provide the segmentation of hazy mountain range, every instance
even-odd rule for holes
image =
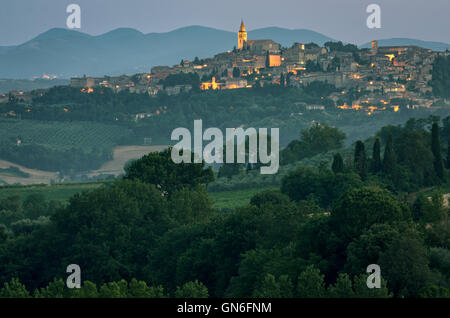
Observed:
[[[383,39],[378,41],[378,46],[402,46],[413,45],[429,49],[436,51],[441,51],[450,50],[450,44],[447,43],[437,42],[418,40],[406,38],[392,38],[390,39]],[[371,48],[371,41],[360,46],[362,48]]]
[[[45,74],[66,78],[73,76],[80,76],[84,74],[92,76],[131,74],[141,72],[149,72],[151,67],[157,65],[173,65],[184,59],[211,57],[215,54],[233,49],[236,44],[237,33],[199,26],[189,26],[165,33],[154,33],[144,34],[134,29],[120,28],[101,35],[95,36],[67,29],[56,28],[43,33],[29,41],[16,46],[6,46],[0,47],[0,78],[25,78],[40,77]],[[249,39],[271,39],[285,46],[290,46],[295,42],[307,43],[312,42],[322,45],[326,42],[334,39],[310,30],[293,30],[274,27],[268,27],[247,32]],[[380,41],[380,45],[403,45],[408,44],[421,46],[437,50],[443,50],[450,48],[449,44],[408,39],[389,39]]]

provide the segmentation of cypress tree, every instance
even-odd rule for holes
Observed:
[[[280,80],[280,86],[285,86],[285,77],[283,73],[281,73]]]
[[[362,179],[365,179],[366,175],[367,166],[366,163],[366,158],[365,147],[363,142],[359,140],[359,141],[356,142],[354,158],[354,162],[355,168]]]
[[[269,52],[267,52],[266,57],[266,68],[270,68],[270,56]]]
[[[450,169],[450,140],[449,138],[448,143],[447,153],[446,168],[449,169]]]
[[[371,169],[372,173],[378,173],[381,169],[381,161],[380,146],[380,142],[379,138],[377,138],[374,143],[373,148],[372,161],[371,165]]]
[[[389,134],[385,149],[382,167],[382,172],[386,174],[391,174],[394,172],[396,164],[396,159],[394,150],[393,145],[393,139],[392,134]]]
[[[342,155],[341,157],[340,153],[338,153],[334,155],[333,160],[332,167],[332,171],[335,173],[342,173],[344,170],[344,165]]]
[[[432,126],[432,146],[431,144],[432,149],[431,149],[434,156],[434,166],[435,172],[439,179],[443,180],[444,178],[444,169],[442,157],[441,152],[441,148],[439,134],[439,130],[438,123],[434,122]]]

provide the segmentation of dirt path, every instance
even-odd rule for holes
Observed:
[[[59,175],[55,172],[52,172],[33,169],[30,169],[14,163],[2,160],[0,160],[0,168],[4,169],[11,167],[15,167],[19,169],[24,172],[28,173],[30,176],[29,178],[25,178],[13,176],[5,175],[0,173],[0,178],[9,184],[13,184],[18,183],[27,185],[32,184],[39,184],[43,183],[46,184],[50,184],[52,180],[57,180]]]

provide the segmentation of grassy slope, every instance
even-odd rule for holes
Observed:
[[[9,196],[16,195],[20,195],[22,199],[25,199],[28,195],[38,193],[42,194],[49,200],[66,201],[72,196],[77,193],[88,190],[94,189],[102,185],[104,183],[75,183],[73,184],[62,184],[46,186],[42,185],[28,186],[20,186],[0,187],[0,199],[3,199]]]
[[[209,194],[212,199],[216,208],[221,209],[228,208],[230,209],[245,205],[249,203],[252,196],[259,192],[266,190],[277,189],[276,187],[270,187],[266,188],[238,190],[231,191],[213,192]]]
[[[26,186],[20,186],[0,187],[0,199],[3,199],[9,196],[16,195],[20,195],[23,200],[30,194],[39,193],[44,195],[49,200],[55,200],[63,202],[67,201],[72,195],[85,191],[94,189],[102,185],[102,182],[94,182],[90,183],[71,183],[45,186],[44,185]],[[216,208],[220,209],[227,208],[231,209],[239,206],[243,206],[249,203],[252,196],[257,193],[269,189],[275,189],[273,186],[268,188],[254,189],[250,189],[230,191],[214,192],[210,194]]]

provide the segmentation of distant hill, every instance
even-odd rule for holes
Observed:
[[[293,30],[276,27],[269,27],[250,31],[248,33],[248,38],[256,40],[261,39],[271,39],[285,47],[290,47],[293,43],[297,42],[304,43],[309,43],[313,42],[322,46],[325,43],[329,41],[334,41],[333,39],[322,34],[312,31],[304,29],[299,29]]]
[[[450,50],[450,44],[446,43],[439,42],[425,41],[413,39],[405,38],[391,38],[389,39],[378,40],[378,46],[407,46],[412,45],[421,47],[429,49],[436,51],[444,51],[448,49]],[[363,48],[371,48],[371,42],[370,42],[360,46]]]
[[[148,72],[153,65],[172,65],[177,63],[182,59],[192,59],[196,56],[201,58],[211,57],[215,54],[233,49],[236,44],[236,33],[199,26],[189,26],[165,33],[153,33],[145,34],[133,29],[123,28],[114,30],[98,36],[93,36],[72,30],[56,28],[39,35],[33,39],[18,46],[0,47],[0,78],[28,78],[44,74],[57,75],[61,77],[81,76],[85,74],[93,76],[128,74],[140,72]],[[291,30],[273,27],[249,31],[249,39],[272,39],[280,43],[284,46],[290,46],[295,42],[314,42],[321,44],[332,39],[313,31],[305,30]]]
[[[39,77],[44,74],[53,75],[64,78],[86,75],[95,76],[129,74],[149,71],[151,67],[158,65],[172,65],[179,63],[181,59],[192,59],[197,56],[201,58],[210,57],[218,53],[230,50],[236,45],[237,33],[199,26],[190,26],[163,33],[154,33],[144,34],[134,29],[126,28],[120,28],[98,36],[94,36],[68,29],[55,28],[41,34],[29,41],[17,46],[6,46],[0,47],[0,78],[20,79],[25,78]],[[314,42],[320,45],[334,40],[324,35],[310,30],[301,29],[295,30],[271,27],[249,31],[248,39],[271,39],[289,48],[294,42],[305,43]],[[449,44],[408,39],[388,39],[379,41],[379,45],[416,45],[436,50],[444,50],[450,47]],[[362,47],[370,47],[369,42]]]
[[[68,85],[70,80],[64,79],[37,79],[33,80],[21,79],[0,79],[0,94],[9,92],[14,90],[18,90],[29,91],[37,89],[43,89],[55,86],[64,85]]]

